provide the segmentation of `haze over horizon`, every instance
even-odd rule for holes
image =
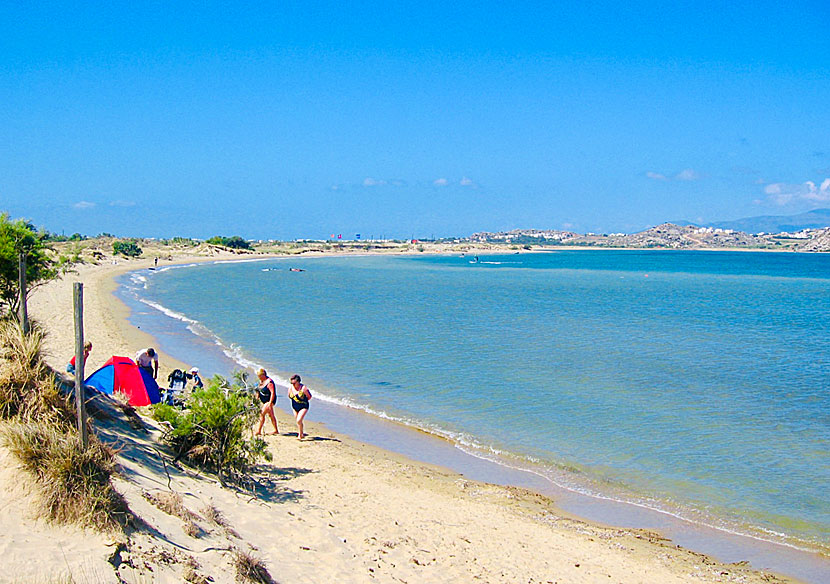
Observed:
[[[786,5],[764,1],[750,6],[700,3],[594,3],[589,6],[482,3],[431,4],[367,3],[357,7],[307,3],[257,4],[245,10],[210,2],[147,6],[128,3],[6,3],[0,9],[0,208],[55,232],[152,237],[238,235],[253,239],[327,238],[332,234],[397,237],[446,237],[523,228],[632,233],[672,219],[706,223],[763,215],[789,215],[830,205],[830,37],[830,7],[822,2],[799,1]]]

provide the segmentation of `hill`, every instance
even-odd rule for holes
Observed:
[[[806,229],[819,229],[830,227],[830,209],[816,209],[796,215],[788,216],[762,216],[743,218],[734,220],[709,223],[699,226],[739,231],[750,233],[769,233],[796,232]],[[683,221],[677,224],[693,225],[693,223]]]

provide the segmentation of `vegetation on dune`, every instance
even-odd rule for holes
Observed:
[[[117,255],[122,255],[126,257],[138,257],[142,255],[143,251],[135,241],[116,241],[112,243],[113,253]]]
[[[227,247],[233,249],[243,249],[248,250],[252,249],[251,243],[239,236],[226,237],[222,236],[214,236],[205,241],[209,244]]]
[[[268,571],[264,562],[250,553],[234,548],[233,553],[232,561],[236,571],[237,581],[261,584],[276,584]]]
[[[255,421],[258,411],[248,391],[240,384],[231,384],[221,376],[215,375],[203,388],[194,390],[187,400],[183,411],[163,403],[152,406],[154,419],[170,424],[165,439],[177,453],[177,458],[185,458],[199,465],[217,472],[220,479],[238,480],[260,460],[271,460],[264,440],[257,438],[246,440],[245,435]]]
[[[77,432],[62,430],[50,424],[13,422],[4,426],[0,434],[5,445],[17,458],[23,467],[34,477],[39,488],[39,496],[45,518],[60,523],[74,523],[98,529],[114,530],[125,524],[128,514],[127,504],[111,485],[111,477],[115,470],[115,452],[97,440],[91,439],[88,447],[84,450]]]
[[[43,363],[40,352],[44,334],[40,326],[33,322],[29,334],[24,334],[18,323],[10,319],[2,319],[0,323],[0,420],[38,421],[51,424],[62,429],[72,428],[76,423],[75,411],[68,398],[61,393],[61,386],[53,371]]]
[[[74,408],[55,373],[43,363],[41,356],[42,330],[35,324],[29,334],[24,334],[19,324],[9,319],[0,320],[0,422],[0,440],[18,460],[23,468],[31,474],[37,487],[42,514],[46,519],[60,523],[73,523],[105,530],[116,529],[124,525],[128,515],[127,504],[111,485],[111,477],[115,470],[115,453],[91,434],[88,449],[83,449],[76,427],[77,421]]]
[[[19,306],[19,254],[24,254],[26,261],[26,278],[28,291],[58,276],[68,265],[66,258],[58,261],[51,259],[49,253],[48,234],[37,231],[31,223],[23,219],[12,220],[7,213],[0,213],[0,316],[4,308],[14,314]]]

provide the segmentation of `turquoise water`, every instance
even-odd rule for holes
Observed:
[[[546,253],[471,257],[441,256],[294,258],[258,262],[205,264],[134,275],[127,285],[130,294],[188,325],[202,343],[220,345],[242,365],[263,365],[285,376],[298,371],[320,398],[356,407],[447,437],[474,454],[532,470],[569,489],[650,506],[701,523],[809,549],[830,550],[830,255],[640,251],[566,251]]]

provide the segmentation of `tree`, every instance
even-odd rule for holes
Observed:
[[[0,315],[6,307],[11,313],[16,313],[19,307],[19,254],[24,253],[26,260],[26,270],[27,292],[55,278],[69,266],[67,262],[54,262],[48,254],[49,249],[46,232],[38,232],[30,222],[22,219],[10,220],[8,213],[1,213],[0,218]]]
[[[221,236],[214,236],[207,240],[207,244],[216,245],[227,247],[234,249],[252,249],[250,242],[238,236],[227,237]]]
[[[121,254],[127,257],[139,257],[144,251],[133,241],[121,242],[123,241],[115,241],[113,244],[113,254]]]

